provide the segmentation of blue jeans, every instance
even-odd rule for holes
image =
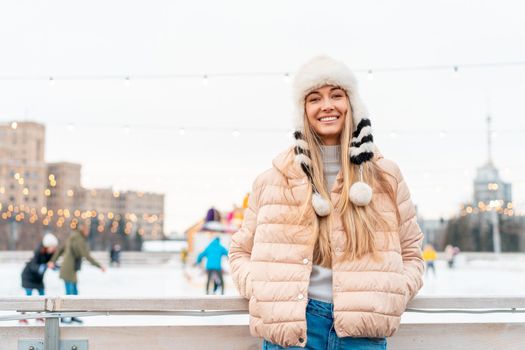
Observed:
[[[264,340],[262,350],[293,349],[324,350],[387,350],[387,344],[386,338],[369,338],[345,337],[339,338],[336,334],[333,324],[333,304],[322,302],[317,300],[309,299],[306,310],[307,332],[307,343],[305,348],[297,347],[292,347],[284,348],[280,346]]]
[[[78,295],[77,283],[75,282],[68,281],[64,281],[65,283],[66,295]]]
[[[31,296],[33,291],[33,288],[25,288],[25,292],[27,296]],[[39,295],[41,296],[45,294],[45,293],[44,289],[37,289]],[[35,287],[34,289],[36,289]]]

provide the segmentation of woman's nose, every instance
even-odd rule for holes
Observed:
[[[323,99],[322,109],[323,111],[328,110],[332,110],[333,108],[332,102],[329,98],[327,99]]]

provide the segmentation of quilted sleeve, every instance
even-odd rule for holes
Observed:
[[[400,223],[399,234],[404,270],[403,272],[407,279],[408,295],[408,301],[414,298],[414,297],[421,288],[423,284],[422,276],[424,272],[424,262],[422,258],[421,246],[423,241],[423,234],[417,222],[416,211],[411,199],[408,187],[402,175],[398,166],[396,164],[395,169],[397,184],[397,204],[400,214],[401,219]]]
[[[261,187],[256,180],[253,186],[252,192],[249,197],[248,206],[244,212],[244,219],[241,228],[232,237],[229,253],[229,261],[233,280],[241,296],[249,300],[252,292],[251,287],[250,271],[251,253],[254,241],[254,236],[257,224],[258,203]]]

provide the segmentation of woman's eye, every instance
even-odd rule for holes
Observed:
[[[333,98],[342,98],[343,97],[342,94],[335,94],[334,93]]]
[[[319,98],[315,97],[316,98],[312,98],[308,101],[312,102],[316,102],[319,101]]]

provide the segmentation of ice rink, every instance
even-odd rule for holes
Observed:
[[[206,279],[204,271],[196,268],[183,269],[178,260],[163,265],[133,266],[123,266],[119,268],[109,268],[105,274],[85,262],[79,275],[79,292],[82,297],[147,297],[156,298],[205,295],[204,286]],[[460,258],[456,268],[450,270],[443,261],[437,261],[436,277],[430,273],[424,278],[425,285],[418,295],[425,296],[525,296],[525,255],[499,261],[478,260],[467,262]],[[85,324],[92,325],[137,324],[151,325],[156,324],[201,324],[205,323],[222,324],[244,324],[248,322],[248,315],[237,315],[233,316],[194,317],[180,316],[104,316],[84,317]],[[525,314],[496,314],[480,315],[458,314],[441,314],[433,315],[410,312],[403,314],[402,322],[436,322],[449,321],[460,322],[515,321],[525,322]],[[20,285],[20,275],[24,264],[12,263],[0,264],[0,296],[23,296],[24,292]],[[63,283],[58,276],[58,271],[48,271],[45,276],[46,294],[53,296],[64,295]],[[225,275],[226,295],[238,295],[228,273]],[[2,324],[16,324],[16,322],[9,321]]]

